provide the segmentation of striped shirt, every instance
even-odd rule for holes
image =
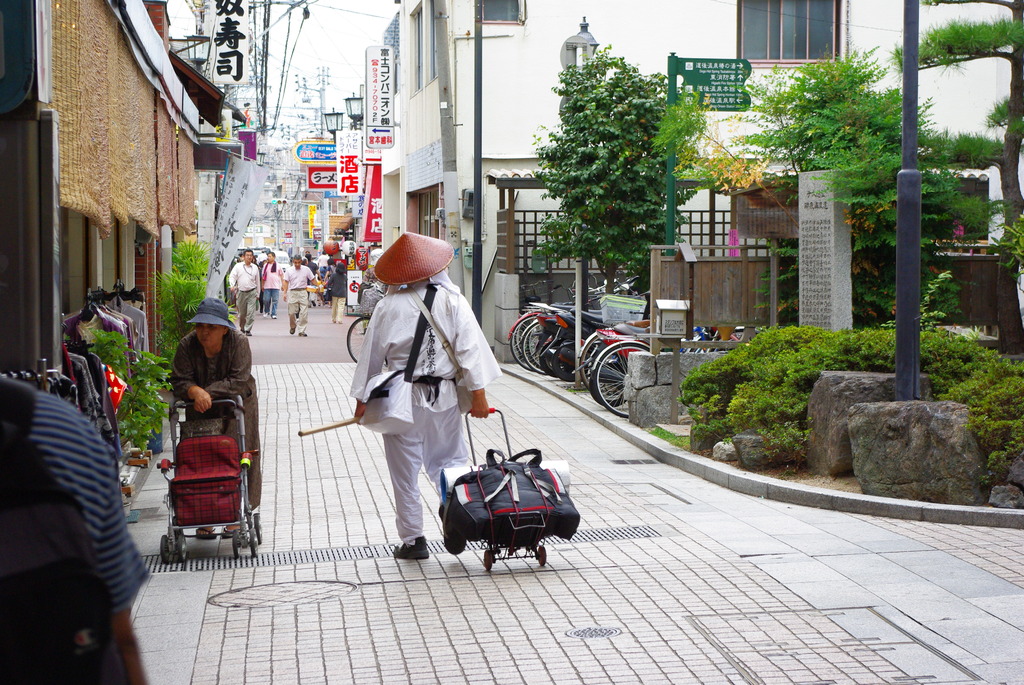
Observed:
[[[81,507],[85,524],[96,550],[98,573],[110,590],[114,613],[130,608],[131,602],[149,574],[128,532],[122,506],[119,479],[114,455],[85,417],[71,405],[53,396],[40,393],[37,397],[29,439],[38,449],[57,483],[72,495]]]

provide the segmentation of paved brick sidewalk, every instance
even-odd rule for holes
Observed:
[[[538,446],[547,458],[570,460],[573,494],[584,520],[573,544],[551,544],[545,568],[532,559],[497,562],[490,574],[482,568],[480,551],[434,554],[425,562],[400,562],[388,557],[386,544],[396,542],[389,483],[380,437],[357,426],[299,439],[295,431],[351,415],[345,397],[352,364],[258,366],[265,461],[263,508],[265,539],[258,558],[233,562],[228,541],[192,541],[189,571],[157,570],[135,604],[135,621],[153,683],[919,683],[1024,682],[1024,531],[894,521],[813,509],[757,499],[731,492],[662,464],[550,395],[506,375],[488,391],[494,405],[506,412],[515,450]],[[144,514],[131,528],[144,554],[155,555],[165,521],[162,479],[152,473],[136,505]],[[477,447],[503,445],[498,420],[473,421]],[[429,538],[438,542],[437,498],[423,480]]]

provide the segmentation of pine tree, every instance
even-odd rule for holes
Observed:
[[[964,164],[992,163],[999,167],[1006,224],[1014,224],[1024,212],[1024,198],[1019,171],[1020,156],[1024,134],[1024,0],[923,0],[924,5],[994,5],[1008,10],[1010,15],[982,20],[953,20],[929,30],[922,35],[920,45],[920,68],[953,67],[976,60],[995,58],[1006,60],[1010,68],[1010,80],[1008,97],[994,106],[989,118],[990,127],[1003,129],[1001,148],[977,136],[962,136],[952,142],[951,148],[962,153],[961,158]],[[997,298],[1000,351],[1006,353],[1024,354],[1024,329],[1018,304],[1015,274],[1018,266],[1015,257],[1004,255],[1004,261],[1012,261],[1014,268],[1001,270],[997,286]]]

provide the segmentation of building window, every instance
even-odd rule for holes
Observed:
[[[427,81],[433,80],[437,75],[437,62],[436,58],[437,44],[436,17],[435,0],[429,0],[429,5],[430,13],[428,21],[427,33],[429,38],[427,42],[428,52],[428,74]]]
[[[519,0],[481,0],[483,5],[482,9],[483,13],[483,21],[500,22],[518,22],[520,14],[519,9]]]
[[[417,10],[411,17],[412,30],[411,33],[411,47],[414,61],[413,68],[413,77],[415,90],[421,90],[424,84],[424,66],[423,43],[423,16],[421,10]]]
[[[740,57],[750,60],[763,61],[805,61],[831,58],[836,57],[838,0],[739,0]]]

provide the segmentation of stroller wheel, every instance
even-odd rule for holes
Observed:
[[[258,545],[257,536],[251,533],[249,536],[249,547],[251,555],[254,558],[258,555]]]
[[[483,564],[486,571],[490,571],[493,565],[495,558],[494,552],[491,550],[485,550],[483,557]]]
[[[545,546],[541,545],[537,547],[535,555],[538,562],[538,565],[543,567],[546,563],[547,556]]]
[[[261,523],[261,518],[259,513],[253,513],[253,526],[258,544],[263,544],[262,528]]]
[[[170,564],[174,559],[175,551],[171,540],[166,534],[161,537],[160,544],[160,559],[163,564]]]
[[[241,539],[241,532],[237,530],[232,533],[231,540],[232,550],[234,558],[238,559],[240,555]]]
[[[186,540],[185,535],[183,531],[177,531],[175,534],[174,557],[175,561],[183,562],[187,559]]]

